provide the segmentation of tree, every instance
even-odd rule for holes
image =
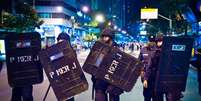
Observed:
[[[182,12],[183,14],[185,10],[183,9],[186,9],[188,5],[189,0],[157,0],[155,1],[159,4],[157,5],[161,5],[159,7],[159,13],[163,15],[172,19],[173,21],[173,26],[176,30],[177,33],[180,33],[186,28],[182,26],[186,26],[186,21],[184,21],[184,19],[182,15]],[[163,27],[162,29],[164,29]]]
[[[1,26],[3,29],[19,32],[28,31],[32,31],[36,28],[34,27],[39,27],[43,22],[44,21],[39,21],[39,17],[38,17],[36,12],[32,7],[25,3],[19,3],[16,5],[16,9],[17,13],[15,14],[11,14],[7,12],[2,12],[2,19],[3,17],[2,21]]]

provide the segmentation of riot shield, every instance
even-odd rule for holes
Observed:
[[[130,92],[137,80],[140,74],[141,69],[143,66],[141,62],[135,58],[130,55],[123,52],[119,49],[115,47],[111,47],[99,41],[97,41],[92,48],[92,49],[85,62],[83,68],[84,71],[90,74],[95,76],[95,77],[103,80],[115,86],[120,88],[125,91]]]
[[[8,77],[8,81],[10,86],[15,87],[35,84],[40,83],[43,81],[43,73],[38,54],[41,49],[41,42],[40,35],[41,34],[33,32],[35,33],[8,33],[8,34],[5,39],[6,58],[7,70]]]
[[[159,69],[157,73],[156,84],[156,90],[160,92],[179,91],[185,91],[186,84],[189,67],[189,61],[191,57],[191,53],[193,44],[193,38],[187,37],[165,37],[163,43],[161,56],[159,64]]]
[[[65,100],[84,91],[88,89],[88,84],[85,77],[83,72],[77,59],[76,54],[70,45],[70,43],[66,41],[62,41],[46,49],[43,49],[40,53],[40,59],[45,71],[48,78],[50,82],[51,87],[52,87],[55,94],[58,100],[61,101]]]

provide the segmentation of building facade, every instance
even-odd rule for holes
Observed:
[[[36,8],[37,13],[40,18],[40,20],[43,20],[44,22],[40,27],[42,28],[38,29],[35,29],[39,32],[40,32],[43,39],[44,44],[52,45],[53,44],[56,42],[56,39],[59,34],[59,33],[64,32],[68,33],[71,36],[76,40],[80,40],[80,38],[79,36],[86,34],[86,31],[78,26],[77,22],[77,13],[80,9],[77,1],[75,0],[35,0],[34,5],[35,10]]]

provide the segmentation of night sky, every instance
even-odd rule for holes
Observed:
[[[157,0],[131,0],[133,5],[135,6],[133,7],[135,7],[133,11],[135,12],[133,13],[139,13],[140,9],[141,8],[146,6],[149,7],[158,7],[161,5],[158,5]],[[189,5],[192,10],[198,19],[201,19],[200,16],[201,18],[201,12],[199,11],[199,7],[197,6],[201,5],[201,0],[189,0]],[[0,10],[1,12],[3,8],[5,10],[7,11],[11,11],[11,0],[0,0]],[[14,0],[17,1],[19,0]],[[79,0],[82,1],[84,0]],[[26,0],[28,1],[30,0]]]
[[[201,10],[200,12],[199,7],[201,4],[201,0],[191,0],[191,2],[189,4],[190,7],[197,18],[199,20],[201,20]]]
[[[0,11],[3,9],[7,11],[9,10],[10,12],[11,4],[11,0],[0,0]]]

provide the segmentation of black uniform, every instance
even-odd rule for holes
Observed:
[[[162,93],[160,93],[154,92],[156,77],[156,73],[158,69],[158,65],[160,58],[161,53],[161,49],[160,47],[156,47],[155,45],[151,46],[148,46],[142,49],[140,57],[144,64],[144,73],[143,80],[147,80],[148,84],[146,89],[145,86],[143,89],[144,101],[151,101],[151,98],[154,101],[162,101],[163,99]]]
[[[33,101],[32,90],[33,92],[33,86],[31,85],[27,85],[29,86],[17,87],[13,87],[12,92],[12,96],[11,101]]]
[[[60,33],[58,37],[57,36],[57,41],[63,40],[67,40],[66,41],[70,42],[70,36],[66,33],[62,33],[64,32]],[[72,98],[71,98],[65,101],[75,101],[73,96]]]
[[[11,101],[33,101],[33,97],[32,94],[33,90],[33,86],[31,85],[25,85],[27,86],[19,87],[14,87],[12,88],[12,92]],[[3,66],[3,62],[1,60],[0,65],[0,72]]]
[[[106,82],[102,80],[98,79],[93,76],[92,75],[92,80],[95,91],[95,101],[108,101],[107,97],[107,93],[109,93],[109,97],[110,101],[118,101],[120,100],[119,96],[122,92],[123,94],[123,90],[120,89],[120,88],[113,86]],[[118,45],[114,42],[112,40],[114,37],[114,34],[111,29],[106,29],[104,30],[103,31],[101,37],[103,38],[105,36],[110,37],[111,40],[109,41],[105,42],[106,41],[100,40],[102,41],[108,44],[113,46],[117,46]],[[111,42],[113,43],[110,43]]]
[[[102,80],[98,79],[93,76],[92,75],[92,80],[94,88],[96,93],[95,96],[95,101],[108,101],[107,96],[107,93],[109,93],[109,99],[110,99],[109,101],[119,101],[120,99],[119,95],[124,92],[119,88],[114,86],[113,86],[106,82]]]

